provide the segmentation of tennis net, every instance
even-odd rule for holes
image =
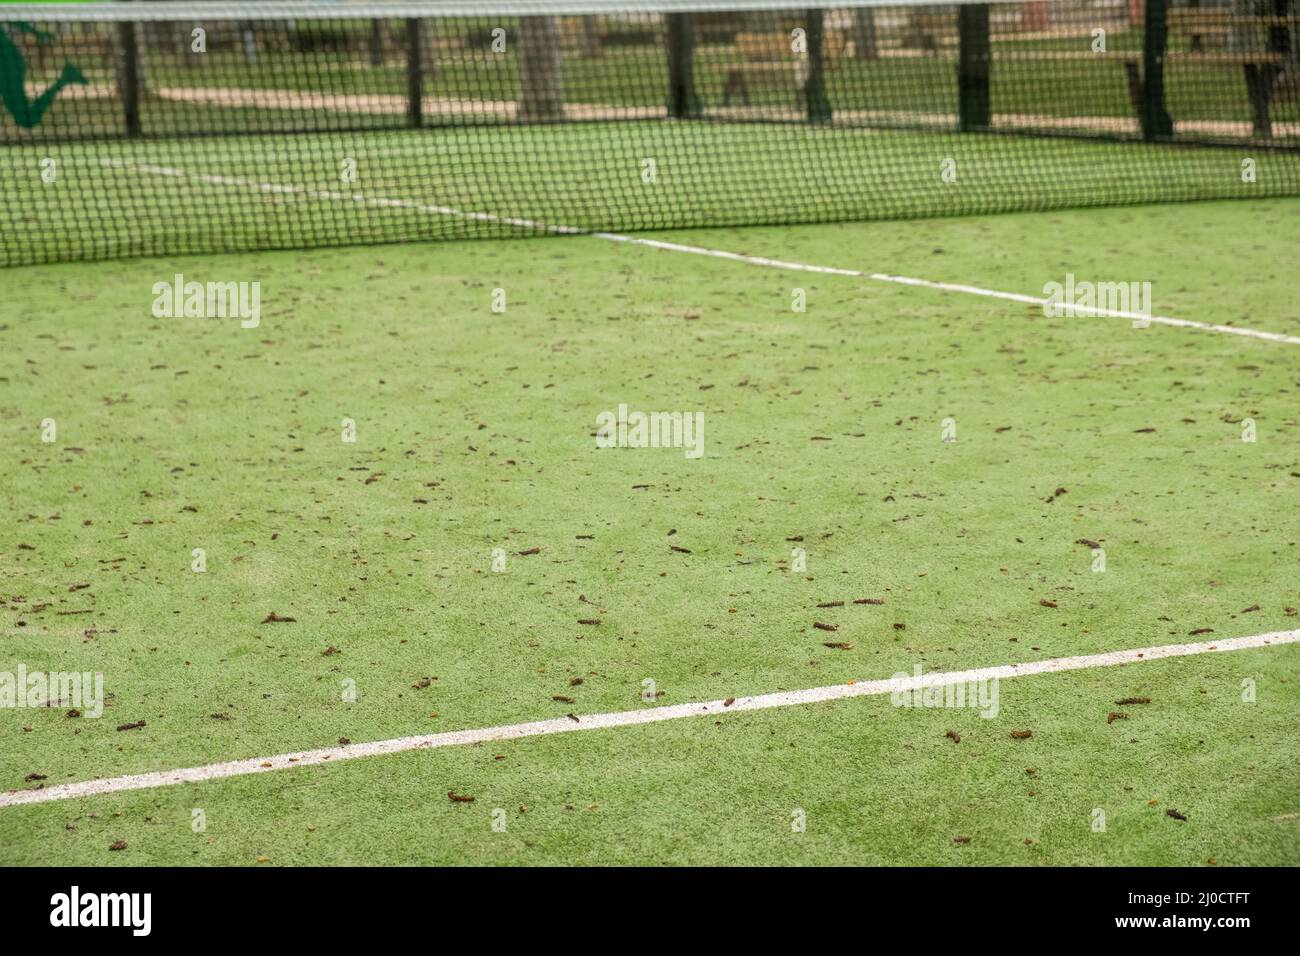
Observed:
[[[94,258],[452,238],[834,221],[1048,209],[1084,205],[1300,195],[1300,0],[1045,0],[995,3],[859,0],[827,8],[791,8],[760,0],[459,0],[437,3],[143,2],[0,6],[0,265]]]

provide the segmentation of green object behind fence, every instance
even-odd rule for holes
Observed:
[[[70,63],[64,65],[58,79],[43,92],[33,99],[28,99],[25,83],[28,65],[23,53],[4,31],[0,31],[0,100],[18,125],[24,128],[33,128],[38,124],[64,87],[71,83],[84,85],[88,82],[81,72]],[[24,22],[13,22],[8,25],[20,32],[35,35],[40,43],[53,39],[53,35],[38,30],[34,25]]]

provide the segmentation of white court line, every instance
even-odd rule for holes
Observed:
[[[951,672],[841,684],[738,698],[729,704],[721,700],[563,718],[392,739],[179,769],[56,785],[40,789],[10,791],[0,794],[0,808],[227,778],[416,750],[511,740],[535,736],[654,723],[669,720],[776,708],[972,682],[1118,665],[1213,652],[1224,652],[1300,641],[1300,629],[1207,642],[1168,645]]]
[[[442,216],[498,223],[560,235],[586,235],[594,238],[787,270],[852,277],[1042,306],[1050,304],[1046,298],[988,289],[970,285],[942,282],[889,274],[822,266],[749,255],[603,231],[590,232],[576,227],[543,223],[532,219],[461,210],[454,207],[351,193],[261,182],[240,177],[190,173],[178,168],[107,159],[100,162],[105,165],[179,178],[193,179],[207,184],[248,188],[264,192],[298,195],[334,201],[349,201],[376,208],[405,208]],[[1242,327],[1209,323],[1166,316],[1146,316],[1134,312],[1093,307],[1071,306],[1075,313],[1108,318],[1141,319],[1150,323],[1247,337],[1300,346],[1300,337]]]
[[[950,283],[888,274],[819,266],[747,255],[651,239],[604,232],[594,232],[587,235],[609,240],[643,245],[665,250],[725,259],[786,270],[832,274],[1005,300],[1040,306],[1049,305],[1049,300],[1042,297],[993,290],[971,285]],[[1139,319],[1157,324],[1244,336],[1300,346],[1300,337],[1234,326],[1207,323],[1165,316],[1147,316],[1133,312],[1092,307],[1070,306],[1076,313],[1101,317]]]

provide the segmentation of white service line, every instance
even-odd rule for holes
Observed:
[[[629,243],[669,251],[699,255],[786,270],[864,278],[877,278],[863,271],[813,265],[687,245],[666,241],[606,232],[592,232],[590,236],[611,241]],[[925,280],[914,280],[921,283]]]
[[[500,216],[490,213],[461,210],[454,207],[352,193],[259,182],[241,177],[192,173],[176,168],[106,158],[104,165],[179,178],[193,179],[207,184],[248,188],[263,192],[302,195],[313,198],[356,203],[377,208],[405,208],[442,216],[498,223],[560,235],[584,235],[605,240],[786,270],[844,276],[1005,300],[1038,306],[1050,304],[1047,298],[982,288],[977,286],[809,264],[749,255],[603,231],[590,232],[573,226],[550,224],[526,218]],[[1151,323],[1247,337],[1300,346],[1300,337],[1235,326],[1208,323],[1165,316],[1146,316],[1133,312],[1093,307],[1070,306],[1077,313],[1101,317],[1144,320]]]
[[[1234,326],[1208,323],[1165,316],[1146,316],[1133,312],[1071,305],[1073,312],[1103,317],[1138,319],[1152,323],[1243,336],[1294,345],[1300,345],[1300,337],[1290,335]],[[867,276],[874,280],[996,298],[1038,305],[1048,305],[1049,299],[985,289],[974,286],[940,282],[876,273]]]
[[[613,241],[632,243],[665,250],[724,259],[786,270],[840,275],[950,292],[994,298],[1038,306],[1049,305],[1049,300],[1043,297],[993,290],[971,285],[942,282],[903,276],[819,266],[741,254],[664,241],[604,232],[595,232],[588,235]],[[1234,326],[1207,323],[1164,316],[1146,316],[1135,312],[1071,305],[1076,313],[1101,317],[1139,319],[1153,323],[1250,337],[1300,346],[1300,337]]]
[[[55,785],[39,789],[10,791],[0,794],[0,808],[233,777],[416,750],[518,739],[533,736],[646,724],[689,717],[712,716],[891,693],[922,688],[1126,664],[1166,658],[1239,650],[1300,641],[1300,629],[1206,642],[1160,646],[973,669],[849,683],[736,698],[730,704],[720,700],[562,718],[377,741],[180,769]]]

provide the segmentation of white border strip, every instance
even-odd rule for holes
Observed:
[[[562,718],[385,740],[172,770],[56,785],[40,789],[12,791],[0,794],[0,808],[234,777],[417,750],[519,739],[543,735],[655,723],[670,720],[785,707],[993,679],[1003,679],[1117,665],[1213,652],[1223,652],[1300,642],[1300,629],[1208,642],[1168,645],[951,672],[841,684],[733,699],[730,704],[720,700]]]
[[[66,22],[224,21],[235,20],[359,20],[371,18],[393,18],[496,17],[522,15],[619,15],[657,13],[787,11],[803,8],[791,0],[452,0],[413,2],[361,2],[265,0],[196,3],[176,0],[172,2],[106,2],[66,4],[0,4],[0,17],[7,21]],[[834,7],[905,7],[986,3],[990,0],[837,0]],[[993,0],[1008,6],[1011,0]]]
[[[100,161],[105,166],[182,179],[192,179],[208,185],[246,188],[266,193],[301,195],[311,198],[355,203],[377,208],[406,208],[434,215],[497,223],[558,235],[586,235],[594,238],[787,270],[852,277],[999,299],[1039,306],[1050,304],[1046,298],[982,288],[977,286],[942,282],[896,275],[822,266],[755,256],[603,231],[589,232],[576,227],[546,223],[532,219],[461,210],[453,207],[354,193],[262,182],[242,177],[193,173],[174,167],[140,163],[118,159],[105,159]],[[1133,312],[1093,307],[1071,306],[1076,313],[1100,317],[1140,319],[1150,323],[1247,337],[1300,346],[1300,337],[1242,327],[1208,323],[1165,316],[1146,316]]]

